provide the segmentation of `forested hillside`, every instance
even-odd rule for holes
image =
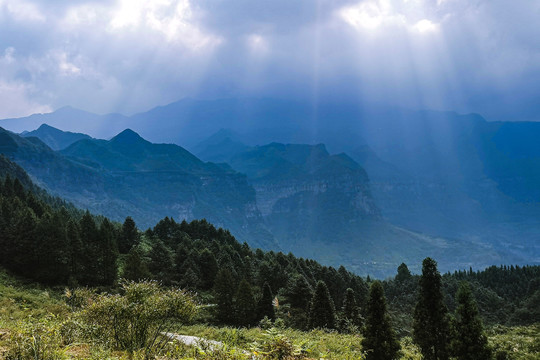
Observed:
[[[226,230],[216,227],[204,220],[177,223],[172,218],[165,218],[146,231],[139,232],[134,221],[129,217],[121,224],[80,211],[57,198],[52,198],[32,185],[18,166],[2,157],[2,173],[5,177],[0,186],[1,265],[17,273],[44,283],[70,285],[113,286],[122,277],[133,280],[156,279],[168,285],[177,285],[196,291],[207,301],[217,304],[217,311],[212,314],[212,322],[241,325],[254,325],[266,314],[258,303],[261,299],[278,298],[281,314],[287,325],[301,329],[309,329],[309,305],[320,281],[326,285],[338,318],[344,317],[341,308],[347,297],[352,297],[359,308],[357,322],[364,316],[369,286],[372,280],[357,276],[343,267],[336,268],[324,266],[315,261],[273,251],[266,252],[240,243]],[[443,275],[445,302],[452,311],[455,307],[454,298],[461,280],[468,280],[479,303],[480,313],[487,324],[528,324],[538,321],[540,266],[494,267],[479,271],[459,271]],[[410,273],[406,265],[402,263],[395,278],[386,279],[383,283],[392,316],[400,334],[407,334],[411,331],[412,311],[416,298],[418,276]],[[344,323],[337,320],[332,327],[341,328]]]

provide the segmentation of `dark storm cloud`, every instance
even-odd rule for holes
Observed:
[[[494,120],[540,119],[537,97],[540,92],[540,28],[535,24],[540,14],[540,5],[533,1],[408,0],[320,1],[178,0],[71,1],[19,0],[0,0],[0,117],[24,115],[35,111],[47,111],[67,104],[100,113],[113,111],[131,113],[186,97],[266,96],[295,98],[321,102],[333,100],[363,101],[481,113]]]

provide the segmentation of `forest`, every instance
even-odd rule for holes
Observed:
[[[11,273],[55,289],[90,287],[100,294],[121,294],[126,292],[126,284],[151,284],[153,279],[166,288],[182,288],[188,291],[200,308],[193,322],[210,326],[244,328],[279,328],[300,331],[323,329],[333,334],[362,334],[361,344],[367,359],[394,359],[400,356],[400,340],[411,338],[425,359],[487,359],[493,356],[500,360],[510,356],[506,350],[489,347],[484,327],[536,325],[540,322],[540,266],[494,266],[480,270],[468,269],[440,275],[435,259],[424,259],[422,275],[411,274],[406,264],[399,265],[395,276],[381,281],[355,275],[342,266],[338,268],[324,266],[315,261],[296,257],[292,254],[250,248],[246,243],[240,244],[229,231],[216,227],[204,220],[176,222],[173,218],[164,218],[153,227],[142,231],[129,216],[121,223],[77,209],[65,201],[51,196],[33,184],[20,168],[2,157],[4,169],[0,183],[0,265]]]

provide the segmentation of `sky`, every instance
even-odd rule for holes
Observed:
[[[187,97],[205,99],[240,97],[269,97],[321,103],[346,102],[372,103],[418,109],[454,110],[463,113],[477,112],[490,120],[540,120],[540,0],[182,0],[0,0],[0,118],[27,116],[32,113],[48,112],[67,105],[97,113],[119,112],[128,115]]]

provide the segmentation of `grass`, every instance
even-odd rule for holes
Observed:
[[[63,300],[63,289],[50,289],[12,276],[0,269],[0,359],[21,359],[60,360],[67,359],[90,360],[131,360],[144,359],[144,352],[136,352],[132,354],[114,349],[110,342],[99,340],[91,336],[92,332],[85,329],[77,315]],[[317,330],[306,332],[286,328],[270,329],[265,330],[260,328],[242,329],[230,327],[219,327],[200,325],[178,326],[175,332],[223,342],[224,348],[211,348],[203,344],[197,347],[171,342],[154,358],[161,360],[183,359],[216,360],[243,360],[251,358],[246,353],[258,355],[260,359],[329,359],[358,360],[363,358],[364,354],[360,345],[362,337],[358,334],[340,334],[336,332]],[[493,326],[487,332],[491,346],[501,359],[516,360],[527,360],[540,359],[540,323],[526,327],[513,327]],[[409,336],[401,339],[402,351],[401,359],[412,360],[421,360],[420,354]],[[289,357],[279,357],[279,352],[290,354]]]

